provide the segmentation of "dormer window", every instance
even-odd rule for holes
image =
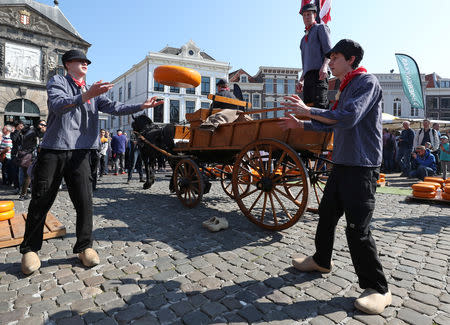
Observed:
[[[248,79],[247,75],[241,75],[240,78],[240,82],[245,83],[249,82],[248,81]]]

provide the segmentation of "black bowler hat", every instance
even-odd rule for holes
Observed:
[[[304,12],[308,11],[312,11],[317,12],[317,8],[315,4],[311,3],[304,5],[301,9],[299,13],[302,15]]]
[[[359,63],[362,59],[364,54],[364,51],[360,44],[352,40],[348,39],[342,39],[328,52],[325,55],[325,57],[330,58],[331,54],[334,53],[340,53],[344,55],[344,57],[348,58],[352,56],[355,56],[355,60],[359,65]]]
[[[216,86],[226,86],[227,84],[227,83],[224,79],[220,79],[216,84]]]
[[[69,50],[63,54],[62,59],[63,64],[65,64],[67,62],[74,60],[80,60],[85,61],[89,64],[87,65],[91,64],[91,62],[82,51],[78,50]]]

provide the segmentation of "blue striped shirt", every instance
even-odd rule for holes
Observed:
[[[300,45],[302,64],[303,71],[302,73],[302,77],[309,71],[314,70],[318,70],[322,67],[324,60],[326,52],[327,54],[331,49],[330,30],[328,26],[324,24],[314,24],[309,31],[308,36],[308,42],[305,41],[305,35],[301,40]]]

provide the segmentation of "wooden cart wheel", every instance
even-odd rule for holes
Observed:
[[[306,162],[307,167],[311,186],[311,192],[310,196],[309,205],[306,211],[317,213],[320,202],[322,198],[325,186],[329,175],[331,171],[331,163],[328,162],[319,158],[308,158]]]
[[[221,171],[221,185],[224,191],[230,198],[234,199],[234,196],[232,190],[232,173],[233,169],[231,165],[224,165]],[[238,185],[242,191],[242,193],[247,193],[250,188],[250,184],[248,183],[246,184],[240,184]]]
[[[261,139],[248,144],[237,156],[233,169],[232,187],[235,199],[244,215],[254,223],[264,228],[272,230],[280,230],[288,228],[297,222],[303,214],[308,204],[309,188],[309,180],[303,163],[296,152],[289,145],[274,139]],[[239,185],[249,186],[244,192]],[[289,188],[289,194],[285,191]]]
[[[174,172],[174,183],[175,191],[179,200],[188,208],[192,208],[199,204],[202,198],[203,194],[204,187],[202,177],[197,164],[191,159],[181,159],[175,167]]]

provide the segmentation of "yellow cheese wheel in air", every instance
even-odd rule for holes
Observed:
[[[8,211],[13,210],[14,206],[14,202],[12,201],[0,201],[0,212],[4,212]]]
[[[435,198],[436,194],[436,192],[435,191],[431,192],[427,192],[413,191],[413,195],[414,197],[425,198]]]
[[[422,182],[414,184],[411,186],[414,191],[427,192],[431,192],[436,190],[436,186],[434,184],[430,184]]]
[[[15,214],[14,210],[9,210],[11,211],[1,212],[0,215],[0,221],[11,219]]]
[[[167,65],[159,66],[154,70],[154,79],[158,82],[164,85],[186,88],[194,88],[201,84],[201,77],[200,73],[193,69],[188,68],[179,66]]]

